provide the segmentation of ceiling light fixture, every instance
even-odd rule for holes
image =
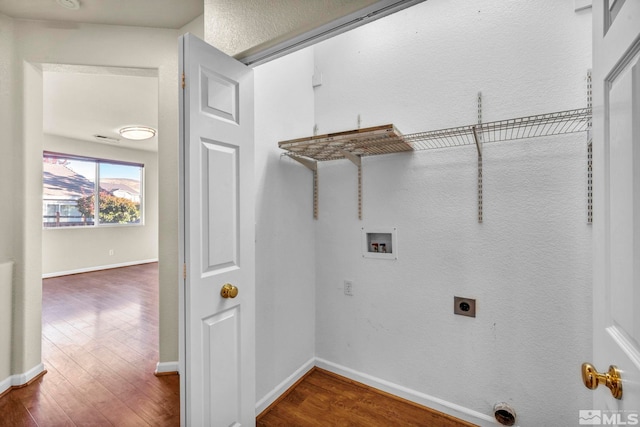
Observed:
[[[119,130],[120,135],[124,138],[131,140],[143,140],[151,138],[156,135],[156,130],[152,128],[144,126],[132,126],[128,127],[125,127]]]
[[[80,4],[78,0],[56,0],[59,5],[67,9],[73,10],[77,10],[80,8]]]

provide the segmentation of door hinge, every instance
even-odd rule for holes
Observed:
[[[186,85],[185,80],[185,74],[183,71],[181,78],[181,85],[183,89],[184,89]]]
[[[187,274],[187,267],[185,262],[183,265],[183,279],[186,280]]]

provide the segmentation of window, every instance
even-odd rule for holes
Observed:
[[[144,165],[140,164],[90,158],[49,152],[43,154],[43,227],[47,228],[142,224],[143,205],[142,188]]]

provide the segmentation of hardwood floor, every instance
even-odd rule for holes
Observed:
[[[295,426],[300,427],[354,426],[371,427],[377,426],[384,427],[392,426],[469,427],[474,425],[439,412],[429,409],[318,368],[314,368],[277,401],[257,417],[257,427]]]
[[[156,263],[48,279],[43,280],[43,340],[42,357],[47,373],[29,386],[11,391],[0,399],[0,426],[179,426],[179,379],[178,375],[154,376],[155,365],[158,360],[158,266]]]
[[[158,357],[158,274],[157,263],[129,267],[48,279],[43,280],[43,362],[48,372],[30,385],[10,392],[0,398],[0,427],[119,426],[179,426],[179,377],[175,375],[157,377],[153,374]],[[258,427],[288,426],[417,426],[460,427],[473,425],[376,390],[320,369],[315,368],[276,403],[262,413],[257,420]]]

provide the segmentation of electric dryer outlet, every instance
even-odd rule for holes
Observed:
[[[476,317],[476,300],[471,298],[460,297],[454,296],[454,314],[466,316],[471,317]]]

